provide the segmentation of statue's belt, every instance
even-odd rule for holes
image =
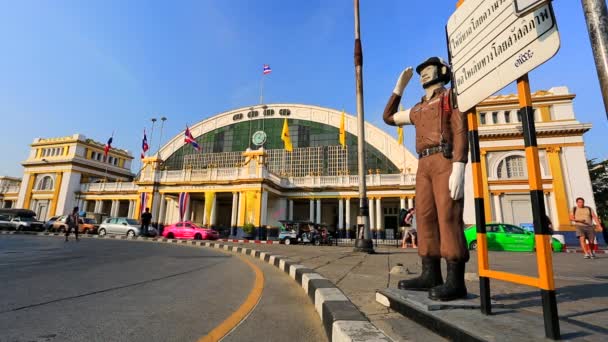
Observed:
[[[436,146],[424,149],[419,153],[419,158],[421,158],[429,156],[433,154],[439,153],[444,151],[444,147],[441,145],[437,145],[439,146]]]

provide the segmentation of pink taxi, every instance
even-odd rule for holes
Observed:
[[[183,239],[206,240],[215,240],[219,238],[219,234],[216,230],[200,227],[193,223],[189,222],[179,222],[172,225],[164,227],[163,231],[162,236],[169,239]]]

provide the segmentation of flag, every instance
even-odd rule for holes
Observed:
[[[263,74],[266,75],[271,73],[272,71],[269,65],[268,64],[264,64],[263,67]]]
[[[284,147],[286,151],[292,152],[293,150],[292,144],[289,132],[288,122],[287,118],[285,118],[283,127],[281,135],[281,139],[284,143]]]
[[[179,222],[183,222],[187,207],[189,199],[189,193],[185,192],[181,192],[179,195]]]
[[[144,132],[142,142],[142,149],[141,158],[142,160],[145,156],[145,153],[149,150],[149,146],[147,140],[146,132],[144,128]]]
[[[343,150],[346,146],[346,140],[345,121],[345,114],[344,109],[341,116],[339,135],[339,141],[342,146]]]
[[[111,136],[108,140],[104,148],[104,157],[107,157],[109,151],[112,147],[111,145],[113,140],[113,136]]]
[[[190,144],[198,151],[200,151],[200,147],[199,145],[194,138],[189,130],[188,126],[187,125],[185,133],[185,137],[184,142],[188,144]]]
[[[398,126],[397,129],[398,137],[397,139],[400,145],[403,145],[404,141],[403,134],[403,128],[402,126]]]

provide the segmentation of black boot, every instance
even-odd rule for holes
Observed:
[[[447,262],[447,275],[445,284],[431,288],[429,292],[429,298],[433,300],[444,301],[449,301],[457,299],[462,299],[467,297],[467,291],[464,279],[465,269],[465,262]]]
[[[443,280],[441,275],[440,258],[426,257],[422,257],[422,272],[420,276],[412,279],[399,281],[398,288],[401,289],[419,291],[426,291],[436,286],[443,284]]]

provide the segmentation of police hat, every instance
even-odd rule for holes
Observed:
[[[438,57],[431,57],[416,67],[416,73],[420,74],[422,70],[428,66],[433,65],[437,66],[439,70],[438,73],[438,78],[428,83],[442,82],[449,83],[451,79],[451,70],[449,64],[445,62],[442,58]]]

